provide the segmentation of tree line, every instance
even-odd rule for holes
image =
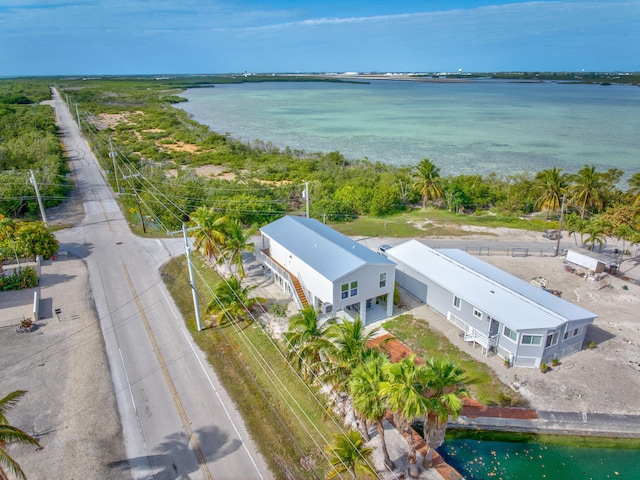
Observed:
[[[441,176],[439,167],[425,158],[415,166],[395,166],[368,160],[348,160],[338,152],[320,153],[278,148],[260,140],[244,143],[199,124],[174,105],[183,100],[178,94],[186,87],[245,80],[220,76],[198,78],[180,77],[163,80],[145,78],[73,79],[53,79],[60,93],[77,107],[82,125],[115,188],[119,177],[121,190],[132,195],[120,197],[127,207],[133,207],[136,196],[142,206],[142,213],[164,227],[176,230],[200,205],[208,205],[223,215],[236,217],[244,226],[265,224],[287,213],[302,212],[304,208],[303,185],[309,182],[310,216],[329,222],[346,221],[358,216],[386,216],[428,204],[455,212],[474,214],[489,212],[504,216],[527,216],[542,212],[557,221],[564,196],[566,214],[577,213],[583,221],[581,233],[590,238],[587,225],[605,227],[603,235],[615,235],[614,230],[631,242],[638,231],[637,213],[640,173],[633,173],[624,183],[621,169],[598,170],[587,164],[576,172],[565,172],[555,167],[535,173],[525,172],[511,175],[487,174]],[[0,99],[20,96],[30,99],[31,104],[0,104],[0,137],[14,140],[0,144],[0,188],[3,192],[0,213],[13,217],[36,215],[37,207],[33,190],[20,172],[33,167],[48,207],[58,203],[69,190],[64,161],[50,108],[33,103],[46,97],[51,79],[0,82]],[[205,165],[214,166],[226,174],[212,177],[197,174],[195,169]],[[104,115],[119,115],[119,121],[106,125],[102,121]],[[115,169],[110,154],[113,147],[117,153]],[[623,213],[619,210],[630,205],[636,211]],[[141,173],[140,177],[122,180],[133,173]],[[255,77],[251,81],[270,80]]]

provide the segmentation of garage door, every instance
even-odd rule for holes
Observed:
[[[396,270],[396,280],[398,284],[410,293],[421,301],[426,303],[427,295],[427,285],[415,279],[400,271]]]

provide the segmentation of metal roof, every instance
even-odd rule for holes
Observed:
[[[386,251],[390,259],[403,263],[482,311],[516,330],[540,329],[555,328],[568,321],[593,320],[597,315],[551,294],[458,249],[433,249],[415,240],[411,240]]]
[[[285,216],[261,228],[263,234],[282,246],[322,275],[331,281],[337,280],[367,264],[374,265],[395,265],[391,261],[337,231],[314,219],[303,217]]]

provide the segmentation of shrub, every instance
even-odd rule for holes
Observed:
[[[13,291],[36,287],[38,284],[38,279],[36,271],[30,267],[23,268],[19,268],[9,275],[4,275],[0,276],[0,291]]]

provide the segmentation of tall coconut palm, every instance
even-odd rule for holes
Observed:
[[[194,244],[195,248],[202,251],[206,258],[209,260],[217,261],[222,255],[223,247],[225,240],[225,235],[224,230],[228,220],[226,217],[219,217],[216,213],[213,208],[208,208],[205,206],[201,206],[191,213],[190,218],[192,224],[201,228],[197,229],[194,235],[195,239]]]
[[[294,364],[302,374],[305,381],[309,375],[315,375],[318,371],[321,360],[321,353],[329,348],[329,341],[325,336],[326,330],[336,319],[331,319],[321,324],[320,325],[318,312],[313,306],[307,306],[297,314],[290,318],[288,331],[283,334],[288,347],[288,357]]]
[[[571,197],[571,202],[577,206],[580,212],[581,218],[584,219],[586,214],[592,209],[600,209],[603,207],[604,189],[607,187],[604,175],[596,170],[595,166],[584,165],[577,173],[569,176],[571,183],[569,190]]]
[[[368,346],[369,341],[378,333],[378,328],[365,332],[365,325],[357,315],[353,322],[345,321],[331,325],[326,332],[326,337],[330,342],[329,346],[325,352],[328,359],[321,375],[321,379],[332,386],[332,391],[338,395],[346,395],[348,391],[348,382],[354,369],[361,364],[367,354],[372,350]]]
[[[567,184],[566,175],[562,173],[562,169],[554,166],[552,169],[542,170],[536,174],[534,182],[534,187],[537,197],[536,206],[543,211],[554,213],[558,212],[562,203],[562,198],[567,192]]]
[[[372,453],[372,449],[365,446],[363,440],[358,432],[350,429],[347,433],[334,435],[334,440],[332,444],[327,446],[325,450],[330,457],[330,461],[333,468],[326,476],[327,479],[331,479],[344,472],[348,472],[351,478],[356,479],[359,473],[375,477],[377,477],[376,472],[371,463],[370,458]]]
[[[443,444],[449,415],[455,419],[463,408],[462,396],[466,393],[467,376],[465,371],[461,369],[451,360],[447,358],[429,358],[426,362],[426,367],[430,370],[431,376],[430,380],[426,386],[426,393],[429,399],[429,410],[424,420],[424,438],[429,449],[423,461],[423,465],[429,469],[432,465],[432,459],[434,450]]]
[[[353,370],[349,383],[349,390],[352,397],[355,411],[362,418],[371,420],[376,423],[385,465],[392,471],[395,466],[389,455],[386,443],[383,421],[387,408],[386,398],[381,392],[381,385],[385,378],[385,369],[389,361],[383,354],[369,357],[360,365]]]
[[[230,268],[235,267],[237,273],[241,278],[245,276],[245,272],[241,253],[253,251],[253,244],[247,242],[248,237],[254,233],[253,229],[244,231],[238,219],[229,219],[226,223],[223,229],[224,239],[222,244],[220,261],[226,261]]]
[[[640,207],[640,172],[636,172],[630,177],[628,181],[629,188],[626,193],[629,195],[634,206]]]
[[[414,356],[406,358],[397,363],[389,364],[385,369],[386,379],[381,385],[381,392],[387,399],[387,405],[393,413],[397,429],[404,434],[408,447],[409,475],[416,479],[419,475],[419,468],[417,464],[417,458],[414,434],[412,424],[415,420],[426,416],[430,405],[429,399],[424,394],[424,390],[430,379],[431,374],[424,365],[416,365]]]
[[[250,296],[251,291],[257,286],[243,286],[241,281],[237,276],[233,276],[228,279],[222,279],[216,286],[214,290],[214,298],[209,304],[207,308],[208,313],[215,315],[220,325],[229,322],[251,321],[253,310],[265,301],[263,298]]]
[[[423,208],[425,207],[427,202],[430,201],[436,200],[442,197],[442,189],[440,184],[441,180],[440,173],[440,169],[432,162],[429,159],[425,158],[417,165],[417,169],[415,176],[414,188],[420,195],[423,201]]]
[[[20,466],[6,451],[6,447],[12,443],[18,443],[29,444],[39,446],[39,442],[35,439],[20,429],[9,424],[6,414],[7,411],[16,405],[19,400],[27,392],[22,390],[18,390],[10,393],[0,400],[0,479],[4,480],[9,478],[9,473],[18,479],[22,480],[26,480],[26,476]]]

